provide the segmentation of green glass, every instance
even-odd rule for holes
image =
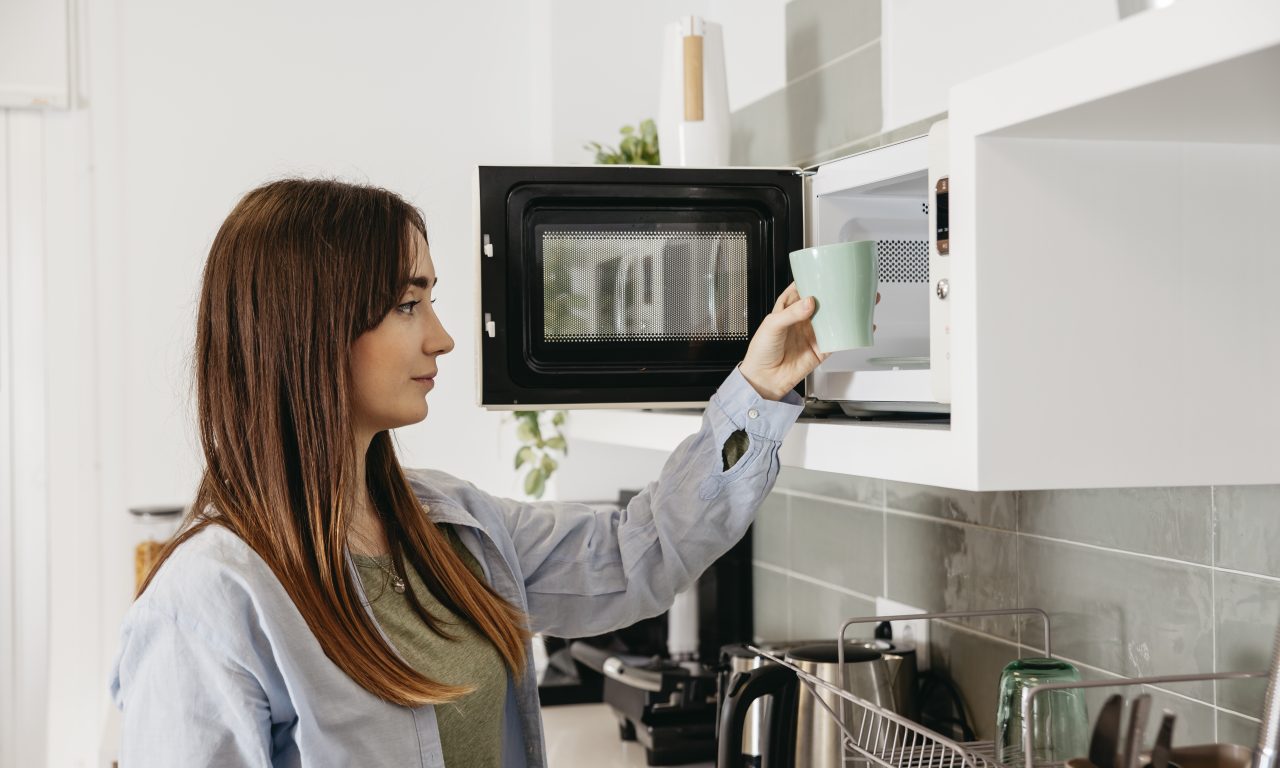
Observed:
[[[1026,658],[1010,662],[1001,673],[996,722],[996,756],[998,761],[1009,766],[1022,766],[1025,762],[1023,754],[1023,735],[1026,728],[1022,718],[1023,691],[1042,684],[1080,681],[1079,671],[1071,664],[1060,660],[1044,658]],[[1033,762],[1038,765],[1064,762],[1069,759],[1087,754],[1088,734],[1088,721],[1083,692],[1079,687],[1041,692],[1033,700],[1031,731],[1032,735]]]
[[[875,299],[878,287],[878,268],[875,241],[866,240],[826,245],[790,252],[790,264],[800,297],[815,297],[817,305],[811,320],[819,349],[824,352],[872,346]]]

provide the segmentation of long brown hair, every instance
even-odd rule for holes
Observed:
[[[138,593],[144,592],[161,563],[185,540],[208,525],[221,525],[240,537],[265,561],[283,585],[331,661],[366,690],[387,701],[408,706],[452,700],[472,689],[440,683],[415,672],[388,646],[362,604],[346,562],[347,540],[358,482],[351,413],[349,354],[354,339],[378,325],[397,303],[410,280],[414,257],[412,231],[427,235],[421,214],[397,195],[382,189],[325,180],[290,179],[269,183],[250,192],[235,206],[215,237],[204,272],[196,337],[195,374],[199,426],[206,467],[186,526],[161,555]],[[365,480],[384,527],[395,566],[404,573],[406,560],[437,599],[488,637],[514,675],[525,666],[526,617],[470,572],[441,529],[431,522],[411,490],[386,431],[378,433],[367,450]],[[410,589],[406,594],[415,611],[434,631],[445,632]]]

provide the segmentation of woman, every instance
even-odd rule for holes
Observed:
[[[437,278],[420,213],[388,191],[330,181],[288,180],[264,185],[245,196],[222,224],[208,256],[199,307],[195,366],[199,427],[207,466],[183,533],[165,550],[126,618],[111,689],[124,721],[122,752],[124,766],[541,766],[545,764],[535,678],[529,659],[531,631],[569,637],[593,636],[659,613],[744,533],[777,474],[779,443],[801,410],[792,388],[821,361],[808,320],[812,305],[789,286],[752,340],[745,358],[711,399],[700,431],[680,444],[657,480],[624,509],[607,513],[568,503],[523,503],[495,498],[443,472],[401,469],[388,430],[423,420],[440,358],[454,345],[432,309]]]

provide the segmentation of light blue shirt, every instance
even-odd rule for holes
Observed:
[[[240,538],[214,524],[185,542],[166,562],[126,616],[111,685],[114,701],[124,712],[120,762],[124,768],[222,766],[382,766],[444,766],[433,705],[405,709],[373,697],[330,661],[272,571]],[[709,402],[699,431],[679,444],[658,477],[624,509],[601,511],[581,504],[501,500],[440,471],[409,470],[410,483],[435,523],[453,525],[499,595],[528,613],[532,631],[563,637],[595,636],[660,613],[712,563],[742,537],[777,476],[779,444],[800,413],[800,399],[792,392],[784,403],[762,399],[735,369]],[[509,683],[504,720],[503,766],[540,768],[546,764],[535,674],[531,664]],[[750,436],[747,452],[726,472],[720,450],[738,429]]]

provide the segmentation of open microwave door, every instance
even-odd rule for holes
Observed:
[[[803,177],[797,169],[699,169],[637,166],[481,167],[476,172],[481,344],[478,355],[481,406],[492,409],[596,407],[695,407],[703,405],[746,352],[748,341],[791,278],[787,254],[804,246]]]

